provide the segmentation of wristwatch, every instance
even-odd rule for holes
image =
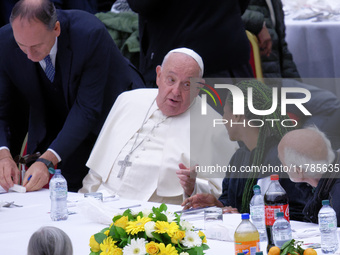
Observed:
[[[53,174],[55,173],[55,169],[53,163],[50,161],[46,159],[42,158],[38,158],[36,161],[37,162],[41,162],[45,164],[48,169],[49,173]]]

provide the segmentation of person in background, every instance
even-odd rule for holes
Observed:
[[[7,0],[5,1],[0,1],[0,27],[1,27],[9,23],[9,19],[11,11],[13,7],[18,0]]]
[[[63,10],[70,9],[77,9],[86,11],[92,14],[93,14],[97,13],[98,9],[98,5],[97,0],[75,0],[69,1],[71,0],[51,0],[57,9],[65,9]]]
[[[246,29],[257,36],[259,43],[261,57],[263,76],[266,78],[300,78],[297,68],[293,60],[293,56],[288,49],[287,43],[285,39],[285,28],[283,7],[281,0],[250,0],[249,4],[242,17]]]
[[[203,176],[195,172],[195,165],[205,166],[226,165],[238,145],[228,139],[228,134],[223,125],[212,128],[212,120],[222,118],[211,107],[207,106],[207,115],[201,116],[201,99],[198,95],[201,79],[204,71],[203,60],[196,52],[187,48],[178,48],[171,51],[165,56],[162,65],[156,67],[158,89],[141,89],[127,92],[120,95],[113,107],[105,123],[87,164],[90,169],[88,175],[84,178],[81,193],[94,192],[102,189],[127,199],[175,204],[181,204],[184,198],[196,193],[210,193],[217,198],[221,192],[222,178],[210,174]]]
[[[85,164],[103,124],[116,98],[121,92],[136,88],[144,87],[144,82],[138,71],[122,55],[116,46],[102,23],[94,16],[86,12],[75,10],[56,10],[53,4],[47,0],[21,0],[13,8],[10,23],[0,29],[0,115],[0,185],[6,190],[19,181],[19,170],[12,158],[11,149],[13,144],[11,139],[16,137],[17,128],[28,122],[28,130],[27,153],[42,152],[40,158],[28,168],[23,181],[27,191],[40,190],[49,180],[49,171],[53,172],[54,167],[58,165],[67,180],[70,191],[76,191],[81,187],[81,183],[88,170]],[[14,109],[20,105],[24,105],[20,112],[29,111],[29,116],[18,117]],[[16,101],[21,97],[25,101]],[[14,117],[18,121],[13,124]]]
[[[207,194],[197,194],[185,200],[182,204],[183,208],[214,206],[224,207],[224,212],[234,212],[249,213],[249,204],[253,194],[253,186],[259,181],[268,178],[269,172],[255,171],[242,171],[242,167],[248,166],[273,167],[282,165],[277,156],[277,146],[280,140],[290,128],[285,127],[280,124],[288,117],[281,114],[279,106],[275,111],[268,115],[257,115],[251,112],[248,106],[247,91],[250,87],[252,89],[253,107],[258,110],[266,110],[271,108],[272,104],[272,92],[269,87],[257,80],[245,80],[234,85],[241,89],[245,96],[244,101],[244,115],[239,115],[233,114],[234,99],[232,95],[228,94],[224,108],[224,113],[223,118],[228,121],[225,125],[228,131],[230,140],[243,142],[245,146],[241,146],[235,153],[229,163],[236,171],[227,172],[226,176],[223,181],[223,189],[222,194],[218,200]],[[296,184],[289,180],[287,173],[280,173],[280,183],[287,193],[289,198],[290,219],[302,219],[301,212],[305,204],[303,199],[307,194],[298,189]],[[266,119],[277,119],[278,121],[274,124]],[[261,184],[261,189],[265,190]]]
[[[128,0],[129,5],[132,10],[139,14],[140,63],[139,68],[145,79],[147,87],[156,87],[156,75],[154,71],[157,65],[160,65],[166,53],[172,49],[179,47],[187,47],[194,50],[204,59],[205,65],[205,77],[253,77],[252,69],[249,63],[250,53],[249,42],[247,38],[241,16],[248,4],[248,0],[231,0],[227,1],[213,0],[208,3],[201,1],[189,0],[183,1],[177,0],[167,1],[166,3],[155,0],[148,0],[144,1],[136,0]]]
[[[56,227],[48,226],[44,226],[46,227],[42,227],[32,234],[31,238],[30,238],[27,250],[27,255],[73,255],[73,250],[72,243],[68,235],[62,230]]]
[[[283,165],[291,167],[288,175],[293,182],[303,182],[307,183],[313,187],[313,192],[311,197],[307,202],[303,210],[304,215],[306,220],[314,223],[318,223],[318,213],[322,206],[322,200],[330,200],[330,204],[336,212],[338,225],[340,227],[340,178],[340,151],[334,151],[329,140],[323,132],[312,126],[312,127],[296,130],[289,132],[283,137],[278,146],[278,155]]]

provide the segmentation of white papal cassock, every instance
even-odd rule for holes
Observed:
[[[155,101],[159,89],[138,89],[123,93],[118,97],[103,127],[87,163],[90,171],[83,181],[83,187],[79,192],[93,192],[103,188],[124,198],[167,203],[180,203],[183,199],[183,191],[176,173],[179,168],[178,163],[182,163],[188,167],[197,165],[206,167],[215,171],[228,164],[231,157],[237,147],[237,143],[230,141],[224,124],[213,127],[213,119],[221,119],[221,116],[208,106],[208,115],[201,115],[201,98],[197,97],[186,112],[174,117],[168,117],[162,114]],[[218,197],[222,189],[222,180],[225,174],[223,172],[218,174],[204,173],[199,173],[196,180],[195,193],[211,193]],[[122,162],[132,150],[128,166],[122,171]]]

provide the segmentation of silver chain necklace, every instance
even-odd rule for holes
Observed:
[[[146,120],[149,113],[152,107],[156,100],[157,99],[154,99],[147,112],[145,116],[141,126],[137,134],[134,142],[131,149],[130,149],[129,153],[125,156],[124,160],[118,161],[118,165],[121,166],[121,167],[117,176],[117,178],[121,178],[124,174],[126,169],[126,167],[131,167],[132,163],[133,162],[129,161],[131,155],[145,140],[151,132],[168,118],[168,116],[159,122],[155,124],[148,134],[146,135],[138,145],[136,145],[136,143],[139,137],[141,130],[142,132],[143,127],[147,121]]]

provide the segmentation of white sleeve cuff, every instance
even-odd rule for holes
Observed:
[[[52,152],[56,157],[58,160],[58,164],[61,160],[61,158],[53,149],[49,148],[48,148],[48,151]]]
[[[194,188],[194,189],[191,195],[189,197],[184,191],[183,194],[183,198],[185,201],[185,199],[190,197],[196,194],[197,194],[197,183],[195,183]]]
[[[10,151],[8,147],[6,146],[2,146],[1,145],[0,150],[7,149],[9,151]]]

